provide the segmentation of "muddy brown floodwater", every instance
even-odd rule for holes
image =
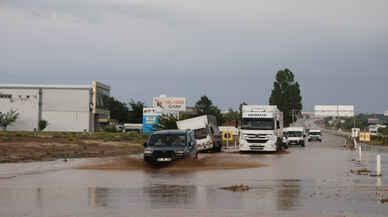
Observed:
[[[178,172],[192,172],[196,171],[217,170],[245,169],[248,168],[257,168],[265,165],[241,155],[228,153],[218,153],[216,154],[211,154],[199,155],[199,159],[194,160],[192,159],[186,159],[177,161],[170,165],[162,167],[153,167],[142,159],[141,156],[135,156],[121,157],[117,159],[108,160],[102,163],[93,163],[76,167],[74,168],[79,169],[104,170],[141,170],[151,172],[155,171]]]
[[[365,158],[360,162],[354,162],[355,152],[344,148],[344,138],[324,134],[323,142],[307,143],[305,148],[292,147],[282,154],[243,154],[235,153],[201,154],[199,161],[180,161],[170,167],[154,168],[144,164],[141,155],[131,155],[121,158],[60,161],[32,163],[0,164],[0,217],[39,216],[94,217],[145,216],[149,217],[164,216],[174,217],[209,216],[287,216],[291,217],[302,216],[324,217],[357,216],[388,216],[388,206],[386,202],[388,197],[388,171],[378,178],[367,175],[362,176],[349,172],[366,168],[374,173],[375,161],[375,154],[380,153],[383,160],[383,169],[388,167],[388,151],[370,149],[364,154]]]

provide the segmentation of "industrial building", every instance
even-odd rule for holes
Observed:
[[[93,81],[91,85],[28,85],[0,84],[0,112],[8,112],[15,109],[19,114],[18,120],[6,129],[12,131],[32,131],[37,130],[39,121],[45,120],[49,123],[44,131],[53,131],[84,132],[82,131],[94,132],[103,129],[103,126],[109,122],[110,114],[106,107],[105,103],[110,94],[110,87],[99,82]]]
[[[352,105],[315,105],[314,108],[314,116],[323,118],[324,117],[354,117],[354,106]]]

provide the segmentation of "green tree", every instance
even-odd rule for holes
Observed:
[[[43,131],[47,126],[48,125],[48,121],[46,120],[40,120],[38,123],[38,125],[39,131]]]
[[[19,113],[15,110],[12,109],[8,112],[4,113],[0,112],[0,126],[5,132],[8,126],[13,124],[18,118],[19,117]]]
[[[126,104],[122,102],[121,102],[113,97],[109,97],[106,102],[107,108],[110,112],[110,117],[120,123],[124,123],[128,122],[130,118],[129,119],[130,114],[129,110]]]
[[[135,99],[130,99],[132,100],[128,103],[131,109],[130,112],[129,118],[129,122],[134,123],[142,123],[143,115],[144,102],[138,101],[133,100]]]
[[[174,129],[178,129],[177,124],[176,122],[178,121],[176,117],[174,115],[168,114],[163,114],[161,115],[160,115],[157,123],[153,125],[153,128],[156,130],[163,130]]]
[[[241,119],[240,114],[238,111],[235,111],[231,108],[229,108],[228,112],[223,115],[224,119],[225,122],[230,121],[239,120]]]
[[[284,120],[285,126],[289,126],[293,120],[293,115],[295,116],[300,115],[303,107],[302,102],[302,98],[299,83],[295,81],[294,74],[290,70],[286,68],[286,69],[278,71],[276,75],[276,79],[274,85],[269,101],[269,105],[275,105],[283,112],[284,116]]]
[[[212,101],[205,95],[204,95],[196,102],[195,106],[195,110],[198,116],[199,115],[211,115],[215,116],[217,120],[217,124],[220,125],[224,122],[224,118],[220,110],[217,106],[213,105]]]

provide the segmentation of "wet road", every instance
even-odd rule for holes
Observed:
[[[324,135],[323,143],[307,143],[305,148],[291,147],[288,154],[241,154],[237,153],[203,154],[200,158],[211,156],[220,159],[231,158],[237,155],[251,162],[257,162],[266,166],[254,168],[227,170],[182,171],[146,170],[140,168],[128,170],[83,170],[70,168],[84,163],[86,160],[73,160],[69,162],[47,162],[27,164],[0,164],[0,216],[388,216],[388,204],[379,203],[380,198],[388,197],[388,174],[380,179],[374,177],[351,174],[350,170],[364,167],[374,170],[375,164],[374,157],[377,152],[382,153],[383,163],[388,163],[388,155],[386,149],[369,148],[361,163],[354,161],[355,153],[343,147],[344,139],[336,136]],[[233,192],[220,189],[222,187],[241,184],[249,186],[250,190],[246,192]],[[388,164],[384,164],[383,168],[387,168]]]

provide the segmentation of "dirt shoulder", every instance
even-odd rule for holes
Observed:
[[[139,153],[143,152],[143,144],[146,139],[133,135],[125,135],[126,139],[121,135],[117,135],[113,136],[109,134],[103,138],[104,135],[99,135],[99,138],[93,138],[92,136],[82,137],[77,134],[61,134],[61,136],[54,134],[43,134],[35,135],[28,133],[29,134],[2,133],[0,136],[0,163],[19,162],[46,161],[61,159],[76,158],[99,157],[125,155]]]

